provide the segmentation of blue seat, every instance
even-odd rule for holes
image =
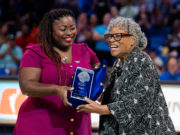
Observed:
[[[150,42],[150,49],[152,49],[156,50],[156,51],[158,54],[161,53],[162,49],[165,44],[166,37],[164,36],[153,36],[149,38]]]
[[[6,76],[7,75],[4,68],[0,68],[0,76]]]

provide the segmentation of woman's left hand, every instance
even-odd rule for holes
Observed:
[[[87,98],[85,98],[85,99],[88,104],[80,105],[77,107],[77,112],[83,112],[92,113],[96,113],[104,115],[110,114],[110,112],[107,106],[108,105],[103,105],[99,104],[94,101],[91,100]]]

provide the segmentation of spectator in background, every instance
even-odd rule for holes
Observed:
[[[5,21],[3,22],[8,21],[16,20],[16,19],[18,15],[17,9],[15,7],[15,0],[0,0],[0,21]]]
[[[118,10],[119,12],[119,10],[122,6],[122,0],[113,0],[113,1],[112,5],[116,5],[116,6]]]
[[[91,14],[90,16],[89,23],[90,26],[92,30],[94,28],[98,25],[98,19],[96,14]]]
[[[161,75],[160,76],[160,80],[163,81],[180,81],[180,73],[178,61],[176,57],[171,57],[168,59],[167,66],[167,71]]]
[[[93,35],[93,40],[96,41],[95,48],[94,47],[96,54],[101,62],[104,60],[102,59],[106,59],[108,62],[108,66],[112,66],[113,62],[112,61],[113,59],[110,53],[110,49],[108,45],[104,40],[104,35],[107,31],[107,27],[111,18],[111,17],[110,13],[106,13],[103,17],[103,24],[99,25],[94,28]]]
[[[146,5],[147,9],[148,12],[152,12],[154,8],[154,4],[155,5],[157,1],[155,0],[143,0],[143,3]]]
[[[132,18],[133,19],[137,16],[139,12],[139,8],[138,7],[134,5],[134,0],[128,0],[124,3],[127,4],[121,8],[119,12],[119,15],[125,17]]]
[[[0,47],[0,67],[1,69],[4,68],[6,75],[16,75],[18,70],[19,63],[22,57],[23,53],[22,49],[18,46],[16,45],[15,36],[12,34],[11,34],[7,36],[7,43],[2,44]]]
[[[87,41],[90,41],[92,36],[92,34],[89,26],[88,25],[88,19],[86,13],[80,13],[79,17],[78,15],[77,26],[77,34],[76,41],[74,41],[79,43],[81,42],[90,43]]]
[[[168,59],[169,55],[169,48],[166,46],[165,45],[162,49],[161,54],[160,53],[161,58],[163,61],[163,67],[164,69],[167,64]]]
[[[164,72],[163,65],[163,61],[159,56],[158,58],[157,54],[155,50],[150,50],[149,54],[151,58],[157,69],[159,75],[163,74],[161,73]]]
[[[175,51],[180,54],[180,20],[178,19],[176,19],[173,24],[172,28],[172,32],[169,34],[167,39],[166,44],[169,48],[170,50],[170,52]]]
[[[0,46],[4,43],[6,42],[6,38],[8,34],[8,22],[5,23],[4,22],[0,28]]]
[[[110,10],[111,16],[111,18],[115,18],[118,17],[119,12],[118,11],[117,7],[115,6],[111,6]]]
[[[151,14],[151,19],[152,25],[150,31],[151,36],[166,36],[166,28],[165,30],[166,24],[166,20],[165,22],[166,18],[163,16],[162,12],[157,5],[155,5],[152,13]]]
[[[97,15],[99,22],[99,24],[102,24],[103,23],[103,19],[104,15],[108,12],[110,12],[110,7],[111,5],[110,0],[93,0],[93,5],[92,9],[94,10],[96,15]]]
[[[78,4],[78,0],[54,0],[55,2],[55,8],[66,8],[71,10],[71,12],[72,10],[75,15],[75,17],[77,17],[78,16],[80,12],[80,8],[78,7],[79,5]],[[41,1],[44,2],[44,0]],[[51,1],[53,0],[48,0]],[[78,18],[74,18],[76,19]]]
[[[88,15],[92,14],[93,11],[92,10],[93,5],[94,7],[93,2],[95,0],[77,0],[78,5],[78,9],[79,8],[81,12],[84,12]]]
[[[98,25],[98,20],[97,15],[93,13],[93,14],[90,15],[89,20],[89,24],[88,22],[91,34],[91,37],[89,41],[88,42],[89,47],[94,51],[95,51],[94,47],[95,48],[96,41],[93,40],[93,32],[94,28]]]
[[[180,17],[180,0],[176,0],[172,5],[172,7],[170,11],[171,16],[170,16],[174,23],[174,19],[179,19]]]
[[[29,43],[37,43],[38,40],[36,36],[35,38],[31,33],[31,30],[29,26],[27,25],[29,24],[23,24],[21,28],[21,33],[22,31],[21,36],[18,36],[16,40],[16,44],[20,46],[23,50],[24,51],[25,51],[26,45]]]
[[[31,33],[32,37],[34,37],[37,41],[38,44],[39,40],[39,26],[37,24],[33,26]]]
[[[140,9],[139,13],[135,18],[136,21],[140,26],[143,32],[145,33],[146,37],[149,37],[149,31],[151,27],[151,21],[150,23],[151,18],[150,20],[150,15],[147,11],[147,8],[145,4],[141,4],[143,5],[140,5]]]

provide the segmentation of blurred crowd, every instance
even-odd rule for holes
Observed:
[[[38,25],[44,14],[48,11],[55,8],[67,8],[72,10],[76,17],[78,34],[75,42],[84,42],[88,44],[91,49],[95,51],[100,61],[107,59],[113,63],[109,63],[110,68],[115,60],[110,54],[108,44],[104,42],[103,36],[106,32],[110,19],[118,16],[122,16],[131,18],[138,22],[148,39],[148,46],[145,51],[149,54],[157,68],[161,80],[180,80],[180,0],[0,0],[0,76],[14,76],[18,75],[18,67],[26,46],[29,43],[39,43],[39,36],[38,38],[39,29]]]

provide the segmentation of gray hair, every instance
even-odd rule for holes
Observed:
[[[109,24],[108,27],[108,32],[107,30],[108,34],[110,30],[113,26],[117,26],[117,25],[123,30],[124,30],[130,34],[134,36],[136,36],[136,41],[135,45],[141,49],[142,51],[145,47],[146,49],[147,43],[147,38],[145,36],[144,31],[143,33],[139,25],[140,24],[138,24],[130,18],[120,17],[119,15],[119,17],[111,19]]]

